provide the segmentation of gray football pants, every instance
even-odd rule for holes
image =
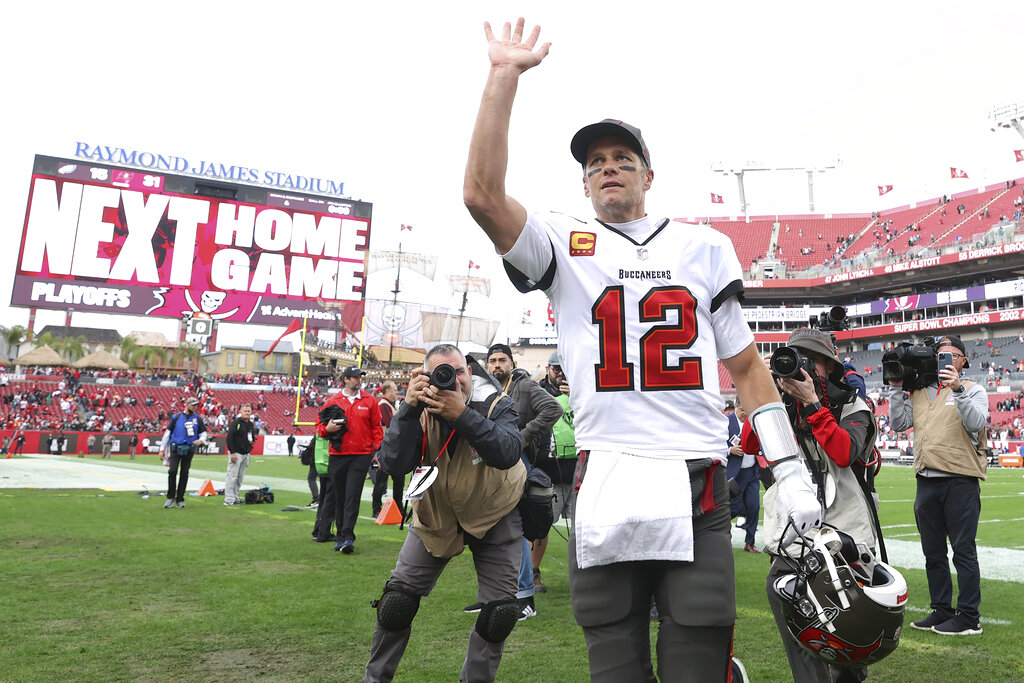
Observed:
[[[708,460],[690,462],[694,541],[694,562],[658,561],[623,562],[580,569],[576,560],[574,532],[569,539],[569,574],[574,614],[586,637],[591,683],[727,681],[731,665],[733,630],[736,615],[734,565],[730,526],[730,507],[724,466],[710,465]],[[654,674],[650,653],[650,626],[652,598],[660,617],[657,641],[658,679]]]
[[[518,510],[514,509],[478,540],[465,533],[466,544],[472,552],[478,580],[477,600],[484,603],[514,598],[517,589],[522,547],[522,526]],[[450,558],[437,558],[429,554],[412,526],[403,545],[389,582],[390,588],[425,597],[430,593]],[[401,630],[385,630],[377,622],[372,636],[370,659],[366,667],[365,683],[387,683],[392,681],[411,634],[411,626]],[[494,680],[503,653],[503,643],[490,643],[476,633],[475,622],[471,628],[466,658],[458,680],[465,683],[489,682]]]

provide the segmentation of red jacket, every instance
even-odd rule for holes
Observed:
[[[367,392],[360,390],[358,399],[352,402],[340,391],[327,400],[322,407],[329,405],[338,405],[346,415],[347,428],[342,441],[342,447],[339,451],[331,443],[329,455],[353,455],[372,454],[378,449],[383,438],[383,431],[377,399]],[[325,438],[329,437],[324,425],[318,423],[316,427],[318,435]]]

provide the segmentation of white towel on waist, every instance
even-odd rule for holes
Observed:
[[[580,568],[630,561],[651,560],[693,561],[692,501],[689,472],[686,460],[678,456],[664,456],[602,451],[591,451],[587,457],[586,472],[576,501],[574,525],[577,563]]]

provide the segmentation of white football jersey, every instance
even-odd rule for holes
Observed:
[[[623,225],[609,225],[596,220],[584,221],[557,213],[531,214],[514,247],[504,255],[506,270],[519,290],[542,289],[551,301],[558,331],[561,363],[571,389],[570,402],[575,414],[576,444],[582,450],[604,450],[726,459],[728,424],[719,388],[718,359],[733,357],[754,341],[738,302],[742,294],[742,271],[729,238],[707,226],[646,218]]]

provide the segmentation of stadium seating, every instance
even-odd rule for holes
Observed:
[[[965,197],[954,198],[946,206],[946,214],[943,224],[934,223],[934,216],[922,224],[922,234],[927,235],[923,242],[927,243],[929,234],[934,233],[936,238],[934,246],[938,247],[949,246],[955,243],[955,238],[959,236],[961,240],[969,240],[975,235],[986,232],[998,219],[993,220],[991,216],[992,210],[988,207],[990,218],[979,217],[976,213],[981,211],[997,197],[1006,193],[1005,188]],[[963,204],[966,208],[962,215],[956,213],[956,206]]]
[[[851,234],[856,238],[871,221],[868,217],[859,218],[787,217],[779,218],[780,227],[777,240],[777,247],[782,249],[781,260],[789,264],[790,268],[797,271],[821,264],[827,259],[832,258],[838,245]],[[813,248],[813,254],[800,254],[803,247]]]
[[[850,258],[875,248],[876,237],[874,233],[877,228],[881,236],[881,245],[877,248],[886,249],[890,246],[896,247],[897,238],[890,244],[885,241],[886,232],[882,226],[885,222],[891,221],[890,232],[898,235],[904,231],[907,226],[916,224],[935,213],[939,213],[941,208],[937,202],[913,208],[881,213],[874,226],[859,236],[847,250],[845,257]],[[906,245],[905,238],[902,243]]]
[[[727,221],[711,220],[711,227],[728,236],[733,243],[740,263],[745,270],[750,268],[753,259],[762,259],[766,257],[771,238],[774,220],[753,220],[748,223],[744,221]]]

